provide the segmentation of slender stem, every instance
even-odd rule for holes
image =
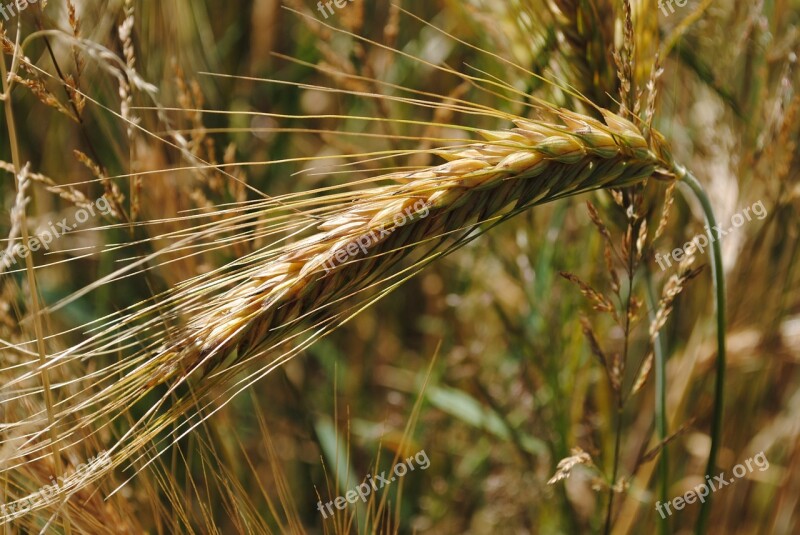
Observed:
[[[655,390],[655,424],[658,436],[659,442],[663,444],[659,456],[659,493],[660,503],[668,502],[668,447],[665,443],[668,432],[668,424],[666,414],[666,352],[663,339],[658,332],[654,334],[653,346],[655,366],[654,372]],[[645,275],[647,291],[647,295],[651,321],[654,319],[658,300],[654,291],[651,274],[646,270]],[[669,515],[659,521],[659,532],[663,535],[667,535],[669,531]]]
[[[40,367],[40,374],[47,413],[48,425],[55,470],[57,479],[61,477],[63,473],[62,460],[57,440],[58,436],[54,423],[54,403],[47,363],[46,348],[44,342],[44,331],[38,295],[38,291],[32,255],[25,255],[27,279],[31,301],[31,310],[36,338]],[[5,97],[4,107],[9,139],[12,161],[15,172],[15,186],[19,188],[19,177],[22,169],[10,87],[4,57],[0,54],[0,76]],[[21,226],[21,236],[23,243],[28,244],[30,240],[27,225],[27,217],[23,211]],[[66,535],[71,535],[71,527],[67,508],[64,517],[64,527]]]
[[[620,456],[622,423],[623,412],[626,399],[623,395],[623,390],[626,364],[628,359],[631,328],[631,309],[633,293],[633,285],[635,270],[634,248],[629,246],[627,262],[628,294],[626,299],[624,349],[620,365],[618,386],[616,390],[617,406],[614,457],[610,493],[606,515],[604,534],[608,535],[611,531],[613,508]],[[628,225],[634,224],[629,220]],[[633,199],[628,201],[633,203]]]
[[[724,404],[724,385],[726,362],[725,340],[726,324],[726,318],[725,314],[726,304],[724,273],[722,262],[721,248],[718,240],[712,238],[711,258],[713,266],[713,280],[715,291],[715,302],[717,325],[717,345],[716,374],[713,413],[711,431],[711,444],[706,472],[709,475],[715,473],[717,456],[720,445],[722,429]],[[681,179],[692,191],[695,196],[700,202],[704,211],[708,227],[713,230],[717,225],[709,198],[702,185],[690,172],[678,166],[679,175]],[[706,499],[701,505],[699,516],[695,531],[696,535],[702,535],[706,531],[710,510],[710,499]]]
[[[621,443],[622,409],[618,403],[616,418],[615,441],[614,455],[612,476],[604,530],[605,535],[610,534],[611,530],[613,507],[615,492],[616,481],[619,465]]]

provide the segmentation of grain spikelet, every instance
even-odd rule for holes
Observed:
[[[599,188],[622,187],[644,180],[662,165],[633,124],[605,111],[607,124],[562,110],[563,126],[517,119],[517,128],[505,131],[482,132],[487,142],[438,151],[449,162],[414,172],[390,174],[382,179],[406,182],[363,191],[351,205],[318,224],[319,232],[293,245],[235,289],[219,297],[213,307],[192,322],[186,340],[172,350],[183,364],[171,363],[174,368],[193,369],[199,362],[209,369],[234,350],[240,355],[275,342],[295,319],[315,314],[323,307],[359,290],[370,275],[397,263],[412,248],[468,226],[487,221],[512,204],[520,208]]]

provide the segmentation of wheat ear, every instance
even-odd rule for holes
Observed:
[[[379,273],[383,273],[411,250],[423,244],[434,245],[450,234],[487,221],[510,206],[525,207],[600,188],[619,188],[644,180],[665,165],[633,123],[602,109],[605,122],[564,110],[556,112],[563,124],[515,119],[516,129],[480,132],[487,141],[435,152],[449,162],[409,173],[395,173],[380,177],[396,182],[388,186],[372,188],[360,193],[351,205],[327,217],[317,226],[318,233],[290,246],[237,287],[215,298],[215,302],[191,322],[184,338],[173,345],[168,372],[159,371],[160,378],[171,377],[178,369],[213,368],[231,354],[244,355],[279,341],[297,318],[318,317],[327,305],[359,291]]]

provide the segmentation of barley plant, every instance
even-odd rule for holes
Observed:
[[[194,1],[0,0],[0,199],[0,528],[3,534],[337,533],[797,533],[800,528],[800,273],[796,267],[800,231],[799,88],[800,1],[703,0],[399,0],[395,2],[275,0]]]

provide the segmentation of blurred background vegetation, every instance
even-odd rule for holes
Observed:
[[[538,207],[498,227],[428,269],[235,399],[95,509],[74,496],[69,515],[98,518],[86,531],[102,533],[351,533],[577,533],[602,531],[614,450],[616,414],[612,392],[584,334],[582,316],[611,356],[627,338],[558,273],[571,272],[603,292],[613,283],[604,258],[604,243],[583,203],[591,199],[618,244],[627,230],[625,213],[606,192]],[[243,183],[270,196],[357,181],[394,162],[362,162],[358,168],[338,167],[353,153],[430,148],[430,137],[461,139],[466,134],[446,124],[502,129],[493,119],[309,87],[313,85],[391,97],[394,84],[524,115],[523,106],[409,59],[406,54],[468,74],[497,79],[550,102],[592,113],[567,91],[510,66],[508,61],[579,91],[600,105],[617,110],[619,82],[609,51],[623,44],[622,2],[509,0],[350,1],[325,20],[310,0],[135,1],[129,4],[134,22],[130,38],[138,74],[157,88],[160,115],[145,92],[133,89],[127,114],[149,132],[182,134],[191,152],[242,180],[191,167],[177,149],[123,123],[119,81],[57,36],[32,41],[25,50],[47,90],[67,108],[60,112],[27,87],[16,86],[13,99],[22,160],[54,183],[35,182],[28,211],[32,231],[75,210],[67,191],[93,199],[111,191],[126,212],[60,239],[52,254],[36,258],[41,302],[52,304],[99,279],[124,258],[92,253],[99,245],[141,241],[136,256],[159,247],[159,235],[184,227],[180,214],[257,198]],[[711,533],[796,533],[800,528],[800,276],[797,266],[800,162],[797,157],[799,3],[795,0],[689,2],[666,18],[655,0],[632,2],[638,87],[650,79],[656,56],[663,68],[654,125],[669,141],[675,157],[705,182],[721,224],[759,200],[769,212],[727,236],[722,245],[728,283],[729,363],[720,468],[727,470],[763,450],[771,465],[713,494]],[[710,269],[705,269],[679,296],[660,338],[666,356],[667,410],[670,432],[681,431],[668,445],[668,497],[678,496],[703,481],[709,446],[715,349]],[[642,462],[642,456],[655,445],[655,390],[652,376],[621,413],[620,487],[614,533],[689,532],[700,509],[691,505],[661,525],[654,506],[659,497],[658,457]],[[99,290],[46,316],[51,351],[81,342],[84,324],[265,245],[252,241],[204,252]],[[22,38],[42,28],[76,33],[127,58],[118,28],[126,19],[126,3],[118,0],[79,1],[72,25],[66,2],[52,0],[42,9],[32,6],[21,13]],[[648,277],[657,296],[675,270],[660,271],[652,256],[679,247],[704,228],[699,205],[676,192],[665,232],[648,248],[649,274],[637,273],[635,283],[643,295]],[[324,522],[316,501],[327,502],[403,457],[424,449],[432,465],[379,492],[369,506],[353,506]],[[28,340],[33,332],[23,265],[1,275],[0,340]],[[0,184],[0,235],[9,235],[16,186],[7,163]],[[108,426],[87,435],[72,456],[80,462],[104,447],[125,427]],[[56,63],[91,99],[77,121],[57,77]],[[579,446],[598,468],[577,467],[563,482],[547,485],[559,462]],[[657,225],[667,186],[653,180],[641,192]],[[647,313],[643,312],[630,364],[633,370],[648,353]],[[53,512],[4,525],[5,533],[38,532]],[[0,348],[4,380],[25,356]],[[11,162],[4,110],[0,112],[0,161]],[[22,484],[32,491],[48,481],[32,462]],[[118,472],[116,481],[97,482],[99,498],[131,476]],[[96,175],[76,158],[78,149],[101,167]],[[421,152],[409,160],[414,165],[433,163],[433,157]],[[8,39],[16,40],[16,20],[4,23]],[[133,228],[130,220],[164,222]],[[62,532],[61,519],[46,529]],[[434,119],[441,127],[414,124]]]

